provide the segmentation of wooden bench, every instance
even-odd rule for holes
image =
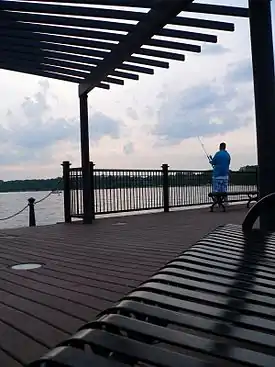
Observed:
[[[275,234],[264,235],[260,230],[250,230],[258,213],[254,206],[247,215],[243,227],[235,225],[227,225],[219,227],[161,269],[147,281],[125,297],[117,304],[98,315],[97,319],[84,325],[79,331],[39,360],[29,365],[33,367],[132,367],[140,364],[160,367],[245,366],[275,367],[275,317],[274,313],[275,301]]]
[[[207,195],[213,200],[213,202],[210,208],[210,211],[213,212],[215,206],[217,205],[218,207],[223,209],[223,211],[226,211],[226,207],[224,204],[226,203],[227,199],[229,202],[239,201],[238,200],[228,200],[228,199],[240,196],[247,196],[247,208],[249,208],[251,203],[251,202],[256,201],[257,203],[258,199],[258,191],[232,191],[226,192],[212,192]]]

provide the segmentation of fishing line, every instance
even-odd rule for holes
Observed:
[[[203,151],[205,156],[206,156],[208,160],[212,167],[211,160],[212,162],[212,156],[208,154],[208,153],[205,148],[204,144],[200,136],[198,135],[197,134],[197,138],[201,147]],[[189,120],[189,123],[194,129],[195,127],[192,121]]]
[[[202,141],[200,137],[198,135],[197,137],[198,139],[202,149],[210,164],[211,164],[212,157],[208,154]]]

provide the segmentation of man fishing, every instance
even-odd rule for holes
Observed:
[[[231,160],[230,154],[229,154],[226,149],[226,145],[223,141],[219,147],[219,151],[215,154],[213,158],[209,155],[209,161],[210,163],[213,167],[213,182],[212,180],[213,188],[213,192],[221,192],[226,193],[228,188],[229,174],[229,168]]]

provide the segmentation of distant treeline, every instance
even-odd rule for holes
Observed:
[[[0,192],[16,192],[39,191],[51,191],[57,189],[62,190],[63,188],[63,183],[60,177],[56,178],[46,179],[37,179],[23,180],[5,181],[1,181],[0,179]]]
[[[162,172],[158,171],[144,171],[140,170],[126,171],[105,171],[95,170],[94,183],[94,188],[97,189],[128,188],[133,187],[155,187],[162,186],[163,182]],[[0,181],[0,192],[48,191],[57,190],[63,190],[63,183],[61,177],[46,179],[15,180],[13,181]],[[211,183],[212,177],[212,170],[207,171],[183,171],[169,172],[169,186],[177,187],[182,186],[202,186]],[[257,185],[257,166],[247,166],[242,168],[238,171],[231,171],[230,176],[230,183],[234,185]],[[71,178],[70,184],[72,189],[81,189],[82,187],[81,177],[77,176]]]

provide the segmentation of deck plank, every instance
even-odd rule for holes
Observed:
[[[50,348],[78,329],[84,323],[95,318],[98,313],[113,304],[183,251],[217,226],[226,223],[241,223],[247,210],[233,206],[227,213],[210,213],[206,210],[190,210],[165,213],[128,216],[117,218],[98,219],[91,225],[74,224],[70,225],[61,224],[41,227],[12,229],[0,231],[0,365],[4,367],[19,367],[41,356]],[[32,271],[17,271],[10,268],[12,264],[31,262],[43,263],[43,267]],[[123,221],[126,225],[114,225]]]
[[[18,362],[11,356],[7,354],[7,353],[0,349],[0,366],[6,366],[21,367],[22,365],[22,364]]]

